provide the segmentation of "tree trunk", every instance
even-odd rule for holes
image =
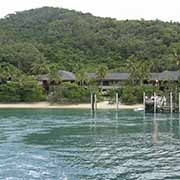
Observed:
[[[101,93],[102,95],[103,87],[103,80],[101,80]]]

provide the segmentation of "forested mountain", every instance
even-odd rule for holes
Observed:
[[[92,69],[97,67],[97,64],[106,64],[110,70],[118,71],[126,71],[128,59],[135,61],[146,61],[153,64],[152,71],[173,70],[177,69],[177,62],[180,57],[180,24],[173,22],[163,22],[158,20],[154,21],[136,20],[129,20],[119,21],[115,19],[96,17],[88,13],[85,14],[71,10],[48,7],[42,7],[44,8],[30,10],[11,14],[0,20],[0,63],[5,62],[10,63],[26,73],[31,74],[33,65],[53,64],[56,63],[63,69],[75,72],[82,68]]]

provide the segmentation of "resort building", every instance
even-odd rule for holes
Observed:
[[[103,80],[103,89],[106,90],[114,88],[118,88],[122,86],[129,80],[129,75],[130,77],[129,73],[108,73],[104,79]],[[89,78],[93,79],[97,79],[96,74],[97,73],[89,73],[88,76],[89,74]]]
[[[143,81],[145,82],[142,82],[146,85],[153,86],[161,86],[163,83],[168,82],[172,82],[177,83],[180,78],[180,72],[178,71],[164,71],[160,73],[150,73],[149,78]],[[117,73],[108,73],[104,79],[102,80],[103,84],[103,89],[106,90],[114,88],[118,88],[121,87],[130,80],[130,74],[128,73],[121,73],[115,72]],[[59,70],[59,75],[62,81],[65,82],[70,82],[72,83],[76,81],[76,75],[71,72],[66,71],[62,70]],[[39,78],[40,83],[47,89],[49,81],[49,79],[48,75],[41,75]],[[88,77],[97,81],[99,81],[97,78],[96,73],[88,73]]]
[[[58,73],[60,78],[62,82],[72,82],[72,83],[76,81],[76,78],[74,74],[70,72],[62,70],[59,70]],[[42,86],[47,90],[49,90],[49,84],[53,83],[54,82],[49,82],[49,77],[46,73],[45,75],[40,75],[38,78],[39,81]]]

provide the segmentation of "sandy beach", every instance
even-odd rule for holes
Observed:
[[[57,104],[51,104],[47,102],[40,102],[36,103],[16,103],[6,104],[1,103],[0,105],[0,109],[7,108],[13,109],[19,108],[42,109],[89,109],[91,108],[91,104],[61,104],[63,105]],[[97,109],[116,109],[116,105],[114,104],[109,104],[108,101],[102,101],[104,102],[99,102],[97,105]],[[119,104],[119,109],[128,109],[143,108],[143,105],[141,104],[131,105],[127,105]]]

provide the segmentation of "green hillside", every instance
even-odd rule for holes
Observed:
[[[177,69],[177,62],[180,56],[180,24],[172,22],[163,22],[158,20],[154,21],[150,21],[140,20],[142,21],[131,20],[119,21],[115,19],[96,17],[88,13],[84,14],[84,13],[63,9],[47,7],[43,7],[43,8],[31,10],[9,15],[3,19],[0,20],[0,63],[8,62],[26,73],[31,74],[34,64],[39,64],[39,65],[56,63],[63,69],[75,72],[82,68],[94,69],[99,64],[106,64],[110,70],[118,71],[127,71],[127,60],[129,59],[135,61],[146,61],[153,64],[152,71],[173,70]]]

